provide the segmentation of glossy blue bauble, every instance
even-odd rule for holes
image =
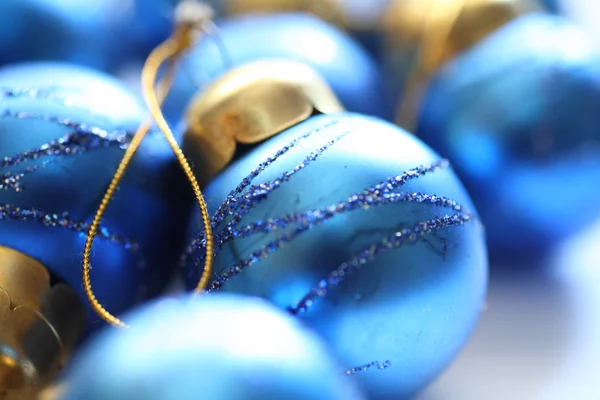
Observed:
[[[164,299],[145,306],[126,318],[133,328],[125,330],[112,329],[104,332],[83,351],[73,363],[67,376],[67,393],[60,398],[64,400],[187,400],[197,399],[234,400],[358,400],[362,398],[348,378],[343,375],[329,356],[326,347],[310,332],[296,321],[261,300],[235,296],[216,295],[197,298]]]
[[[443,69],[430,87],[421,113],[418,134],[435,149],[450,159],[474,199],[486,228],[491,249],[499,257],[540,251],[591,222],[600,214],[598,178],[600,174],[600,60],[583,34],[569,22],[558,17],[531,14],[509,24]]]
[[[106,70],[115,68],[133,59],[144,58],[151,48],[168,36],[170,30],[173,0],[141,0],[125,1],[111,0],[107,1],[87,0],[70,1],[60,0],[1,0],[0,5],[0,65],[24,61],[66,61]]]
[[[318,332],[335,351],[345,369],[363,388],[369,399],[399,399],[411,395],[428,383],[450,362],[467,339],[479,315],[486,289],[487,264],[484,233],[468,195],[446,162],[413,136],[381,120],[349,113],[314,116],[259,145],[230,165],[204,189],[212,215],[217,251],[210,290],[232,292],[263,297],[294,314]],[[187,281],[191,289],[198,281],[204,254],[202,237],[194,233],[187,254]]]
[[[146,115],[144,107],[112,78],[91,70],[63,64],[31,63],[0,69],[0,245],[13,248],[38,260],[48,268],[54,277],[67,283],[85,299],[81,282],[81,256],[91,220],[124,152],[124,147]],[[120,313],[139,301],[156,294],[164,287],[172,271],[168,267],[179,252],[180,234],[186,218],[179,202],[180,189],[185,185],[171,151],[160,133],[152,133],[142,145],[108,209],[93,250],[92,275],[93,286],[100,302],[113,313]],[[89,309],[89,326],[98,326],[99,318]]]
[[[192,81],[203,87],[233,67],[252,61],[263,59],[282,58],[306,63],[322,75],[347,110],[377,116],[388,117],[392,111],[384,103],[380,72],[372,58],[354,41],[336,28],[308,14],[290,13],[286,14],[254,14],[242,15],[218,22],[218,33],[226,51],[224,56],[214,41],[207,37],[188,58],[182,67],[184,71],[179,76],[174,88],[165,105],[165,113],[174,123],[180,119],[189,101],[198,90]]]

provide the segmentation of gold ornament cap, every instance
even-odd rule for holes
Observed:
[[[41,263],[15,250],[0,245],[0,400],[15,400],[32,399],[57,375],[83,331],[84,321],[84,312],[78,297],[68,286],[60,284],[51,287],[49,272]]]
[[[331,89],[321,76],[312,68],[300,62],[284,60],[262,60],[245,64],[230,71],[217,80],[194,98],[188,108],[185,119],[187,126],[184,138],[184,151],[194,160],[196,173],[201,184],[205,184],[222,170],[235,156],[237,143],[249,145],[258,143],[283,131],[307,119],[316,112],[326,114],[344,111],[342,106]]]
[[[535,0],[392,0],[383,19],[383,26],[387,69],[392,71],[399,78],[402,89],[402,99],[396,114],[396,123],[409,131],[414,130],[423,95],[427,84],[442,65],[473,46],[497,29],[520,16],[541,9]]]
[[[521,15],[541,9],[535,0],[394,0],[390,4],[388,9],[383,18],[383,27],[387,50],[392,52],[417,50],[421,53],[422,65],[431,72],[438,69],[441,65],[480,41],[495,30]]]

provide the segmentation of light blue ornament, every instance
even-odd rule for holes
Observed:
[[[146,110],[138,100],[125,90],[112,78],[91,70],[64,64],[32,63],[0,69],[0,241],[0,245],[14,249],[40,261],[58,281],[64,282],[79,293],[81,300],[87,304],[81,281],[81,257],[90,223],[135,130],[146,118]],[[160,292],[168,282],[179,250],[186,212],[181,203],[181,194],[186,184],[169,146],[158,131],[149,134],[136,155],[104,217],[92,254],[92,283],[99,301],[112,313],[119,314],[135,304]],[[88,306],[88,329],[102,326],[100,319]]]
[[[282,14],[249,14],[230,18],[217,23],[216,36],[207,36],[196,50],[192,52],[182,66],[183,72],[179,75],[174,87],[165,104],[165,113],[172,122],[178,122],[191,99],[200,85],[201,89],[232,68],[251,61],[277,58],[297,61],[305,63],[320,73],[331,87],[347,110],[387,118],[392,114],[391,107],[385,103],[380,72],[372,58],[353,40],[334,27],[308,14],[294,13]]]
[[[210,292],[232,292],[263,297],[296,316],[320,334],[341,360],[346,371],[361,387],[369,399],[402,399],[414,394],[438,375],[450,362],[467,340],[480,312],[486,289],[487,265],[484,233],[469,197],[447,162],[413,136],[384,121],[351,113],[313,116],[252,148],[223,170],[205,189],[214,228],[216,255]],[[204,237],[194,229],[186,257],[187,281],[190,289],[197,284],[204,260]],[[201,222],[196,215],[194,227]]]
[[[430,87],[421,113],[418,134],[435,149],[450,159],[472,195],[487,229],[490,246],[496,257],[511,257],[537,253],[578,230],[600,216],[598,177],[600,173],[600,59],[583,33],[569,22],[559,17],[536,14],[512,22],[448,65],[440,72]]]
[[[62,0],[1,0],[0,5],[0,65],[25,61],[64,61],[106,70],[111,70],[139,59],[143,60],[153,47],[168,37],[172,23],[172,11],[174,0],[134,0],[130,1],[112,0],[101,1],[89,0],[66,1]]]
[[[296,321],[260,300],[235,296],[216,295],[196,298],[163,299],[142,307],[127,318],[132,329],[105,331],[82,352],[72,365],[66,380],[67,391],[62,400],[155,400],[190,400],[199,398],[221,400],[358,400],[363,398],[328,355],[328,350],[314,335]]]

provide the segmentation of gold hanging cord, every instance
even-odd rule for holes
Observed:
[[[197,181],[191,168],[162,113],[161,106],[172,85],[176,62],[180,60],[185,51],[191,47],[197,40],[200,32],[204,31],[204,25],[212,18],[212,9],[194,0],[183,0],[175,9],[176,27],[171,37],[154,49],[146,61],[142,71],[142,87],[145,101],[151,113],[151,118],[138,128],[121,161],[103,198],[91,225],[85,245],[83,257],[83,282],[86,295],[91,305],[101,318],[113,326],[122,327],[128,326],[104,308],[97,299],[93,291],[90,277],[92,244],[99,228],[103,216],[114,194],[134,155],[154,121],[163,133],[192,186],[195,195],[201,212],[206,238],[206,255],[203,272],[195,293],[199,294],[207,287],[212,270],[213,256],[213,239],[210,218],[205,201]],[[167,64],[165,75],[157,85],[157,75],[163,63]]]

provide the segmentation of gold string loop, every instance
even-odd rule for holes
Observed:
[[[206,204],[199,185],[189,164],[162,113],[161,106],[169,91],[172,86],[176,64],[180,59],[184,51],[194,44],[204,26],[212,17],[212,9],[194,0],[182,0],[175,10],[176,27],[171,37],[154,49],[144,64],[141,81],[145,101],[150,111],[151,117],[139,127],[120,162],[90,226],[83,253],[83,284],[87,298],[95,312],[104,320],[113,326],[122,327],[128,327],[125,323],[105,309],[96,298],[92,288],[90,273],[91,269],[91,252],[94,239],[106,210],[133,157],[154,121],[162,131],[191,185],[200,209],[206,236],[206,255],[203,273],[194,294],[200,294],[208,284],[212,270],[213,256],[213,240],[211,223]],[[157,83],[157,77],[161,66],[166,63],[165,76]]]
[[[219,27],[211,20],[206,22],[202,28],[202,33],[212,40],[217,49],[220,54],[221,59],[224,69],[229,70],[233,65],[233,59],[227,48],[224,41],[219,32]],[[199,84],[198,83],[195,76],[190,70],[189,63],[184,63],[184,70],[193,85],[197,90],[201,90],[203,85]]]

